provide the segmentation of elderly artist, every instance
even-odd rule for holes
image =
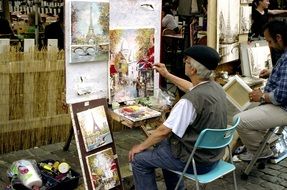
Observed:
[[[227,117],[226,96],[221,86],[212,80],[212,73],[216,68],[220,59],[218,53],[210,47],[197,45],[189,48],[185,51],[185,56],[184,60],[185,66],[185,74],[190,78],[191,82],[182,79],[168,72],[164,64],[154,64],[154,68],[164,77],[172,82],[186,92],[186,93],[173,108],[167,120],[154,131],[145,141],[140,144],[133,146],[129,153],[129,160],[131,161],[135,187],[137,190],[146,189],[152,190],[157,189],[155,175],[155,168],[162,168],[163,173],[167,189],[174,189],[179,178],[179,176],[167,170],[169,169],[179,171],[183,171],[184,167],[193,148],[195,142],[200,132],[206,128],[226,128],[227,124]],[[224,153],[222,149],[218,150],[200,150],[196,152],[195,157],[198,173],[201,174],[208,172],[217,165],[219,159],[221,159]],[[192,164],[187,171],[193,174]],[[182,181],[180,189],[184,189],[184,185]],[[150,147],[159,143],[154,149]]]

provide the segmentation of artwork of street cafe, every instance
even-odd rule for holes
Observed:
[[[183,190],[191,189],[228,190],[248,190],[253,189],[280,190],[287,189],[287,93],[287,1],[283,0],[1,0],[0,6],[0,189],[7,190]]]

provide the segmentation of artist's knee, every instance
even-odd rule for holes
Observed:
[[[244,115],[245,114],[241,114],[243,113],[241,112],[237,114],[233,117],[233,121],[237,120],[235,119],[239,117],[240,119],[240,121],[237,127],[237,132],[240,133],[247,129],[248,127],[246,119]]]
[[[143,155],[140,153],[136,154],[135,153],[133,160],[131,161],[131,165],[133,169],[137,168],[141,168],[145,167],[141,164],[143,159]]]

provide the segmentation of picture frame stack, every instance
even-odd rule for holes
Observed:
[[[109,121],[111,121],[108,117],[107,112],[108,110],[106,98],[76,103],[70,105],[70,109],[77,147],[85,185],[85,189],[94,190],[102,189],[106,190],[113,189],[122,189],[121,176],[113,137]]]

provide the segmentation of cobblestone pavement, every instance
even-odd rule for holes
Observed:
[[[73,140],[68,151],[63,151],[64,142],[26,150],[22,150],[1,155],[0,156],[0,189],[2,190],[9,182],[6,172],[12,162],[21,159],[34,159],[37,161],[41,161],[49,159],[64,161],[68,162],[74,170],[80,173],[81,172],[76,145],[74,140]],[[248,180],[241,180],[241,174],[247,165],[247,163],[241,162],[236,162],[236,175],[238,186],[238,190],[261,190],[265,189],[270,190],[280,190],[287,189],[287,159],[286,159],[276,164],[267,163],[265,169],[258,169],[254,167],[249,176]],[[131,129],[127,128],[117,132],[113,132],[114,139],[119,162],[124,189],[129,190],[132,186],[132,175],[129,169],[128,162],[128,152],[132,146],[144,140],[145,136],[139,128]],[[232,174],[227,174],[227,175],[207,185],[205,189],[210,190],[233,190],[233,181]],[[156,170],[157,174],[158,190],[166,190],[160,170]],[[229,104],[228,117],[229,124],[232,120],[232,117],[237,111]],[[194,183],[186,180],[187,189],[195,189]],[[77,190],[82,190],[84,187],[83,179],[81,176]],[[67,188],[62,190],[68,190]]]
[[[38,161],[49,159],[59,160],[68,162],[74,170],[80,173],[81,172],[76,146],[73,140],[68,151],[63,151],[64,142],[31,149],[18,151],[0,155],[0,189],[4,189],[9,183],[6,173],[7,170],[13,161],[21,159],[34,159]],[[246,167],[246,163],[240,162],[236,164],[236,173],[239,190],[252,190],[254,189],[258,190],[265,189],[280,190],[287,189],[287,159],[275,164],[267,163],[266,168],[261,170],[254,167],[247,181],[241,179],[241,171]],[[113,133],[116,145],[117,152],[121,168],[121,174],[123,178],[123,184],[126,190],[132,186],[132,180],[131,173],[128,168],[127,159],[127,155],[128,151],[132,145],[142,141],[145,137],[140,129],[125,129],[121,131]],[[229,174],[224,177],[213,182],[207,185],[205,189],[211,190],[224,189],[226,190],[233,189],[233,185],[232,174]],[[160,170],[157,170],[157,178],[159,190],[164,190],[165,188]],[[187,189],[194,189],[194,183],[192,182],[186,181]],[[83,189],[83,180],[81,176],[78,189],[77,190]]]

